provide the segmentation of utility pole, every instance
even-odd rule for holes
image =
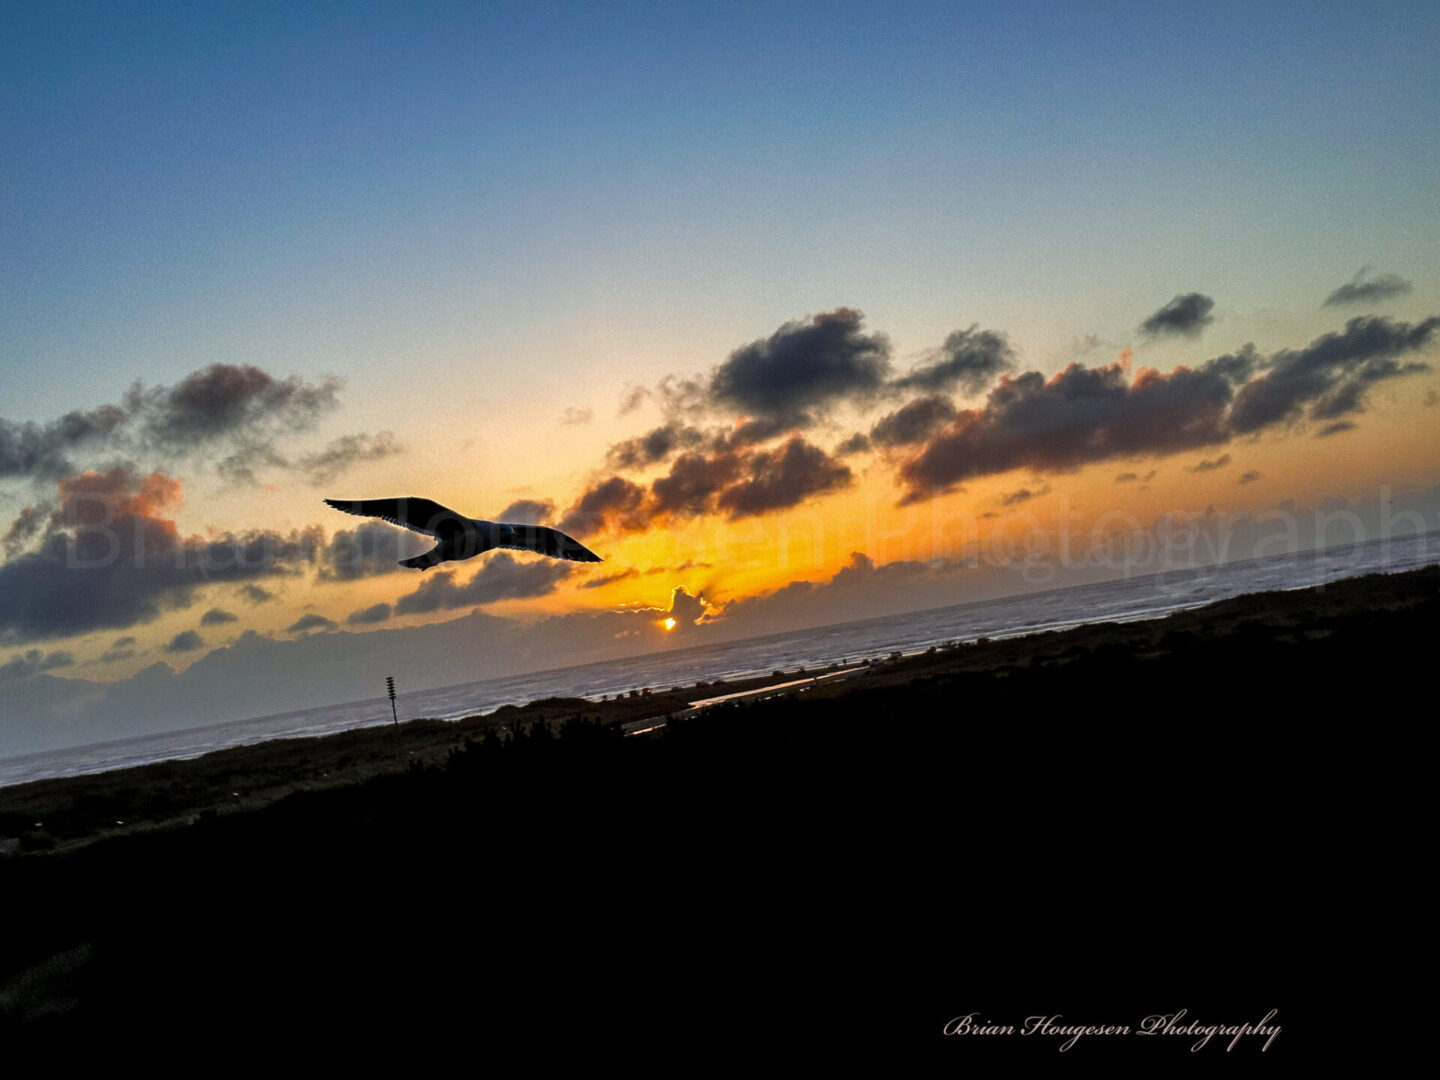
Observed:
[[[398,730],[398,716],[395,703],[396,699],[395,682],[393,676],[387,676],[386,679],[388,695],[392,706],[392,715],[393,719]]]

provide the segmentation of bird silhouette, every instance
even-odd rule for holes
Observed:
[[[568,535],[554,528],[532,524],[495,522],[470,518],[428,499],[413,497],[345,500],[326,498],[324,502],[335,509],[357,516],[372,517],[437,538],[436,546],[423,554],[398,561],[399,565],[423,571],[440,563],[467,559],[494,549],[528,550],[554,558],[580,562],[601,562],[601,558]]]

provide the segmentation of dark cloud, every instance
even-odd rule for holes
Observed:
[[[337,530],[321,551],[318,578],[323,581],[349,581],[372,576],[410,571],[399,565],[399,561],[417,555],[433,546],[431,538],[380,521],[366,521],[354,528]]]
[[[252,365],[216,364],[187,376],[172,387],[148,387],[136,382],[119,402],[87,411],[74,411],[46,424],[0,420],[0,478],[16,476],[51,482],[78,471],[72,456],[81,452],[113,462],[118,455],[166,459],[200,456],[216,462],[222,477],[249,482],[261,466],[288,467],[288,462],[273,448],[276,437],[307,431],[327,412],[336,407],[340,380],[328,376],[313,384],[295,376],[281,380]],[[368,436],[353,436],[361,441],[350,449],[372,454],[380,444]]]
[[[777,416],[749,419],[735,427],[727,434],[720,435],[713,441],[716,449],[742,448],[757,445],[786,434],[813,426],[814,420],[809,414],[789,414]]]
[[[866,452],[871,448],[871,442],[869,436],[862,432],[856,432],[837,446],[834,451],[835,456],[840,457]]]
[[[160,445],[182,448],[193,447],[220,437],[268,431],[303,431],[336,406],[340,380],[328,376],[315,385],[294,376],[281,380],[252,365],[215,364],[182,379],[175,387],[146,389],[138,383],[125,396],[125,407],[131,414],[144,416],[144,429]]]
[[[741,476],[742,456],[736,453],[723,453],[709,457],[699,453],[683,455],[675,460],[668,475],[654,481],[648,506],[657,514],[701,515],[713,511],[718,495]]]
[[[531,598],[548,594],[573,572],[575,564],[551,559],[519,561],[503,551],[489,556],[480,572],[465,585],[456,585],[454,573],[439,573],[426,579],[415,592],[402,596],[395,605],[395,615],[416,614],[487,604],[501,600]]]
[[[601,577],[593,578],[578,586],[583,589],[595,589],[640,576],[639,570],[631,568]]]
[[[300,617],[296,622],[286,628],[286,633],[304,633],[330,631],[338,628],[338,624],[332,620],[314,613],[310,613]]]
[[[175,635],[165,647],[165,652],[174,654],[195,651],[205,646],[203,640],[195,630],[186,630]]]
[[[1237,482],[1242,485],[1251,483],[1261,479],[1262,474],[1256,470],[1249,470],[1240,477]]]
[[[854,478],[851,470],[802,438],[794,437],[782,448],[757,453],[748,462],[749,477],[727,488],[718,496],[718,507],[735,519],[794,506],[813,496],[841,489],[849,485]]]
[[[232,613],[219,608],[212,608],[204,613],[199,623],[203,626],[219,625],[238,621],[238,616]]]
[[[397,442],[392,432],[382,431],[374,434],[359,433],[342,436],[333,440],[321,451],[299,457],[297,465],[305,473],[311,486],[321,486],[332,481],[355,465],[378,460],[404,452],[404,447]]]
[[[607,461],[612,468],[638,470],[668,459],[674,453],[699,446],[707,440],[705,434],[700,430],[678,421],[672,421],[643,435],[614,444],[607,452]]]
[[[899,469],[907,490],[903,504],[930,498],[967,479],[1027,467],[1037,471],[1074,469],[1090,462],[1145,453],[1167,453],[1225,442],[1230,436],[1224,420],[1236,383],[1251,369],[1247,356],[1223,356],[1197,369],[1179,368],[1167,375],[1145,368],[1131,382],[1119,364],[1093,369],[1074,363],[1048,381],[1036,371],[1002,379],[981,409],[961,411],[953,422]]]
[[[708,396],[715,405],[749,416],[800,425],[811,410],[822,411],[839,400],[865,400],[875,397],[884,387],[890,368],[890,346],[884,335],[862,333],[862,314],[846,307],[818,315],[809,320],[787,323],[769,337],[739,348],[712,373]]]
[[[276,599],[276,594],[259,585],[248,583],[239,588],[239,595],[248,602],[254,605],[270,602]]]
[[[956,417],[956,409],[949,399],[939,395],[931,395],[916,399],[878,421],[871,430],[869,439],[882,446],[891,447],[909,445],[922,442],[937,430]]]
[[[1354,429],[1356,425],[1352,422],[1348,421],[1336,421],[1322,426],[1316,433],[1317,438],[1326,438]]]
[[[71,666],[75,663],[73,656],[67,651],[55,651],[45,654],[37,649],[29,649],[25,653],[13,655],[10,660],[0,666],[0,682],[30,678],[34,676],[57,668]]]
[[[11,523],[0,542],[0,547],[4,548],[6,558],[12,558],[27,546],[32,539],[39,534],[51,512],[43,507],[30,506],[22,509]]]
[[[573,407],[566,408],[560,419],[560,423],[565,426],[574,426],[589,423],[593,416],[593,410]]]
[[[350,625],[358,625],[373,624],[385,621],[391,618],[392,609],[390,604],[381,602],[364,609],[358,610],[350,614],[345,621]]]
[[[1215,302],[1209,297],[1196,292],[1177,296],[1141,323],[1139,328],[1140,332],[1153,337],[1169,335],[1196,337],[1214,320],[1211,312]]]
[[[934,356],[909,374],[895,381],[896,389],[916,389],[932,393],[957,390],[969,395],[979,394],[1000,374],[1014,368],[1014,353],[1003,334],[979,330],[978,323],[966,329],[952,332]]]
[[[1230,464],[1231,458],[1229,454],[1224,454],[1213,460],[1202,460],[1194,466],[1189,467],[1187,471],[1198,474],[1217,470],[1225,467]]]
[[[1321,307],[1380,302],[1413,292],[1413,286],[1409,281],[1395,274],[1380,274],[1365,280],[1371,269],[1367,266],[1362,268],[1351,281],[1335,289],[1323,303]]]
[[[1038,489],[1022,488],[1015,491],[1002,495],[1000,502],[1001,506],[1012,507],[1049,493],[1050,489],[1047,485]]]
[[[137,642],[137,638],[132,635],[125,635],[118,638],[112,645],[113,648],[124,648],[133,647]]]
[[[18,423],[0,418],[0,478],[19,476],[48,480],[56,480],[75,471],[68,455],[75,451],[92,448],[102,442],[130,419],[127,411],[117,406],[108,405],[89,411],[74,411],[43,425],[32,422]]]
[[[636,386],[627,387],[618,410],[618,415],[626,415],[637,410],[652,393],[644,387]]]
[[[574,535],[583,536],[612,527],[636,532],[649,524],[637,514],[646,494],[637,484],[618,476],[613,476],[588,489],[566,514],[559,526],[562,531]]]
[[[163,611],[192,607],[204,586],[298,572],[312,563],[320,545],[318,529],[285,534],[259,531],[206,538],[182,538],[167,512],[180,501],[181,483],[157,471],[141,479],[119,468],[67,478],[59,484],[60,503],[45,539],[37,549],[0,565],[0,639],[22,641],[58,637],[107,627],[126,627],[153,620]]]
[[[673,591],[669,615],[676,620],[677,628],[695,626],[707,615],[709,608],[703,597],[691,594],[682,586],[677,586]]]
[[[1178,367],[1168,374],[1142,368],[1131,381],[1122,364],[1092,369],[1075,363],[1048,380],[1037,372],[1002,377],[982,408],[964,410],[899,469],[904,505],[935,496],[966,480],[1025,466],[1038,471],[1071,469],[1110,458],[1168,454],[1216,445],[1270,426],[1293,423],[1303,417],[1327,422],[1322,435],[1345,430],[1343,416],[1363,410],[1368,387],[1382,380],[1430,369],[1424,362],[1401,362],[1397,357],[1429,345],[1440,323],[1440,316],[1413,325],[1376,317],[1351,319],[1342,332],[1323,335],[1303,350],[1283,350],[1266,359],[1250,347],[1211,360],[1197,368]],[[1122,473],[1116,482],[1138,479],[1133,473]]]
[[[1113,480],[1117,483],[1121,483],[1132,482],[1138,480],[1138,474],[1131,472],[1128,472],[1117,475]]]
[[[1266,363],[1266,370],[1239,390],[1229,420],[1236,433],[1247,434],[1272,425],[1293,423],[1301,418],[1308,406],[1312,420],[1334,420],[1347,413],[1363,411],[1365,395],[1371,385],[1388,378],[1430,370],[1428,365],[1416,362],[1400,364],[1396,357],[1427,347],[1440,325],[1440,317],[1432,317],[1417,324],[1397,323],[1383,317],[1361,317],[1349,320],[1343,332],[1324,334],[1304,349],[1279,351]]]
[[[542,525],[551,520],[555,514],[555,504],[550,500],[521,499],[511,503],[496,516],[495,520],[503,523]]]

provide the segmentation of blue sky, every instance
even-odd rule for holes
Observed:
[[[1260,307],[1383,257],[1402,274],[1432,260],[1434,233],[1414,226],[1438,202],[1435,135],[1437,16],[1433,5],[1103,5],[1087,4],[813,5],[62,5],[4,5],[5,194],[3,359],[7,368],[38,363],[69,378],[115,384],[141,369],[155,380],[179,377],[201,357],[369,372],[384,386],[386,366],[415,359],[448,367],[474,358],[556,357],[605,322],[682,360],[713,362],[745,334],[838,302],[854,303],[918,350],[968,315],[1055,348],[1067,333],[1129,324],[1135,303],[1223,270],[1233,291]],[[62,403],[52,383],[11,377],[5,385],[11,413],[51,416]]]

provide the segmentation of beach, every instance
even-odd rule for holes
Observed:
[[[1412,701],[1424,700],[1428,637],[1440,611],[1440,567],[1231,599],[1166,617],[934,649],[816,681],[816,671],[593,701],[560,698],[457,721],[419,721],[236,748],[198,758],[0,789],[0,883],[11,925],[0,972],[0,1031],[14,1040],[122,1030],[375,1032],[383,1047],[415,1035],[529,1047],[539,1054],[623,1046],[702,1056],[707,1045],[783,1045],[800,1060],[831,1059],[847,1046],[875,1043],[954,1069],[987,1053],[982,1042],[942,1034],[948,1021],[983,1006],[987,1023],[1063,1013],[1067,1022],[1134,1024],[1164,1007],[1239,1019],[1275,1008],[1285,1028],[1264,1054],[1298,1054],[1314,1021],[1299,1003],[1329,961],[1313,947],[1311,921],[1339,880],[1375,867],[1363,835],[1382,815],[1370,788]],[[1115,1052],[1163,1068],[1188,1049],[1149,1039]],[[1384,817],[1408,821],[1409,788],[1387,789]],[[769,684],[792,683],[767,698],[689,706]],[[1005,1060],[1056,1053],[1035,1040],[1003,1046]]]

